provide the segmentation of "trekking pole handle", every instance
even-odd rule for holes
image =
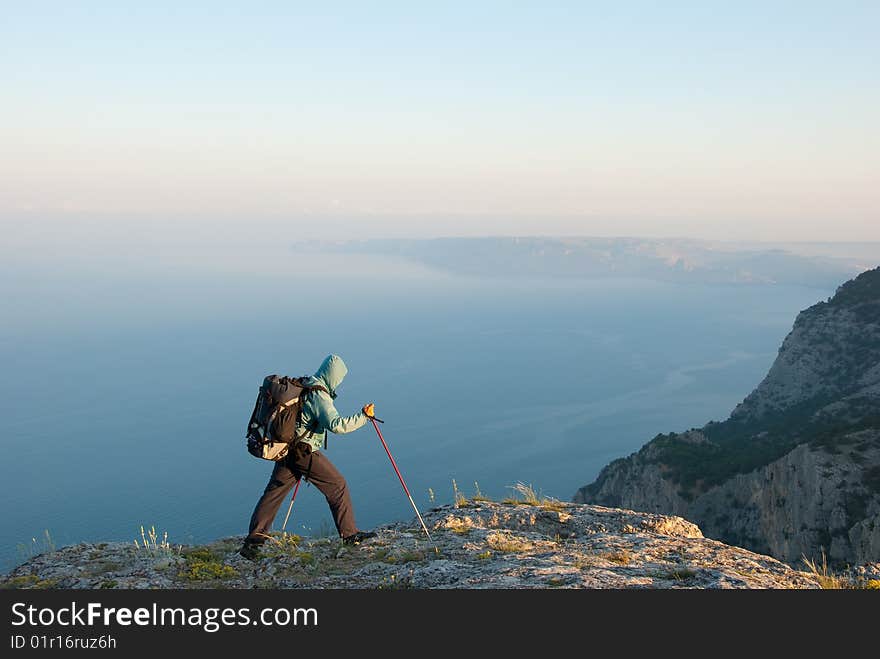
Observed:
[[[381,423],[384,423],[384,421],[374,416],[367,416],[368,419]]]

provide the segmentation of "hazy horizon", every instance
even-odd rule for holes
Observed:
[[[843,230],[828,238],[820,238],[803,231],[769,233],[762,238],[749,231],[730,231],[718,237],[683,225],[679,232],[673,222],[640,232],[616,224],[609,220],[600,225],[585,224],[581,227],[553,223],[552,219],[474,216],[397,218],[314,216],[230,218],[222,215],[200,218],[182,217],[173,213],[158,215],[127,214],[122,216],[93,214],[64,217],[7,213],[0,215],[3,238],[0,251],[49,246],[87,249],[91,247],[135,245],[207,247],[229,245],[250,245],[328,241],[333,242],[379,240],[427,240],[452,238],[599,239],[662,241],[688,241],[740,248],[762,248],[791,247],[794,251],[812,246],[850,246],[857,251],[869,250],[880,243],[880,223],[876,237],[855,238]]]

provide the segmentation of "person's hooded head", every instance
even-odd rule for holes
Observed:
[[[325,387],[332,398],[336,398],[336,391],[347,373],[347,368],[342,358],[334,354],[330,354],[324,360],[318,370],[314,373],[314,378]]]

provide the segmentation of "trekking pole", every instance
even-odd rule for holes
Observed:
[[[283,535],[285,528],[290,516],[293,504],[297,494],[297,492],[301,482],[301,478],[297,478],[296,484],[293,491],[288,510],[281,530]]]
[[[378,435],[396,473],[411,504],[415,511],[423,529],[430,542],[434,544],[429,532],[417,508],[391,453],[377,424],[377,419],[373,417],[369,417]],[[435,543],[435,550],[437,548]]]

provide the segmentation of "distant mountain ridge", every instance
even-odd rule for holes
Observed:
[[[482,276],[542,276],[580,278],[635,277],[679,282],[789,284],[810,285],[831,288],[841,281],[854,276],[868,267],[866,259],[823,255],[810,255],[772,246],[741,245],[684,239],[672,240],[621,238],[492,237],[488,238],[443,238],[424,240],[373,240],[330,242],[313,241],[295,244],[293,249],[394,256],[442,270],[459,274]],[[880,261],[880,243],[876,258]]]
[[[727,420],[682,433],[660,434],[634,454],[608,464],[592,484],[582,487],[574,497],[575,501],[681,515],[699,524],[708,536],[793,562],[802,556],[815,557],[824,551],[836,562],[862,563],[880,560],[880,268],[875,268],[840,286],[834,296],[801,312],[764,381],[735,408]]]

